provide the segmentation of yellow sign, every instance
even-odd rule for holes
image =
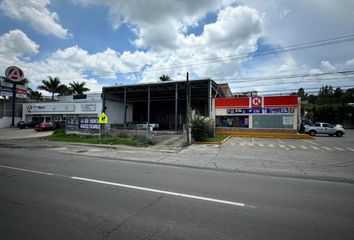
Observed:
[[[103,111],[99,118],[99,123],[102,124],[107,124],[108,122],[108,117],[107,116]]]

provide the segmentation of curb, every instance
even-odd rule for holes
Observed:
[[[231,136],[230,134],[229,136],[228,136],[221,141],[199,141],[193,142],[196,144],[215,144],[220,145],[226,142]],[[219,134],[216,134],[216,135],[220,135]],[[224,134],[220,134],[221,135],[222,135]]]
[[[216,133],[216,135],[227,135],[237,137],[257,138],[278,138],[297,139],[302,139],[311,140],[316,139],[306,134],[294,134],[274,133],[260,133],[240,132],[231,132],[227,133],[221,132],[220,133]]]

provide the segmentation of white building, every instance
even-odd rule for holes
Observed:
[[[25,103],[23,104],[22,113],[22,120],[25,121],[49,122],[62,121],[66,121],[67,127],[71,128],[88,129],[99,129],[98,118],[102,112],[103,103],[102,102],[101,93],[96,94],[62,96],[59,96],[59,100],[55,102]],[[123,118],[124,109],[123,104],[119,104],[115,102],[106,101],[106,105],[108,110],[106,114],[108,118],[108,124],[123,124],[124,119]],[[131,122],[132,116],[132,107],[130,106],[127,110],[127,120]]]

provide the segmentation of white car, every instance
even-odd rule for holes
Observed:
[[[338,124],[333,127],[332,125],[327,123],[318,122],[312,125],[305,125],[305,133],[307,133],[312,136],[314,136],[317,134],[329,134],[327,135],[332,136],[336,135],[338,137],[342,137],[345,133],[345,131],[341,124],[340,126],[339,124]]]

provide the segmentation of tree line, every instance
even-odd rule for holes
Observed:
[[[39,90],[43,90],[48,92],[51,93],[52,99],[53,101],[54,99],[54,95],[57,94],[60,96],[70,95],[75,94],[82,94],[90,90],[89,88],[85,87],[86,83],[84,82],[78,82],[72,81],[74,82],[69,83],[69,85],[62,84],[59,78],[55,77],[53,78],[49,76],[47,80],[42,80],[42,84],[36,88]],[[32,99],[37,100],[41,100],[43,97],[40,91],[30,91],[29,97]]]
[[[333,124],[342,123],[346,121],[354,125],[354,108],[352,105],[354,102],[354,88],[351,88],[344,90],[339,87],[334,89],[331,85],[325,85],[320,88],[317,95],[313,94],[309,94],[305,92],[304,88],[299,88],[297,92],[292,93],[289,95],[296,95],[301,97],[302,103],[302,116],[314,122],[319,121],[329,122]]]

